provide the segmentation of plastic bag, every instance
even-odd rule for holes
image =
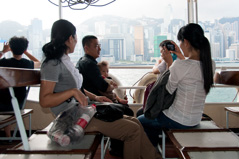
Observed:
[[[53,124],[49,131],[47,133],[48,136],[51,140],[52,141],[57,143],[62,146],[67,146],[71,144],[73,144],[80,141],[84,136],[84,129],[94,115],[96,111],[96,109],[94,105],[90,105],[85,107],[81,106],[77,103],[69,103],[69,108],[59,114],[53,122]]]

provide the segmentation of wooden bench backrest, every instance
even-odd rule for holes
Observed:
[[[40,70],[26,69],[13,68],[5,67],[0,67],[0,89],[2,89],[10,87],[18,87],[32,85],[39,84],[40,82]]]
[[[214,82],[218,84],[233,85],[237,85],[238,87],[239,83],[239,71],[222,71],[220,72],[216,72],[214,76]]]

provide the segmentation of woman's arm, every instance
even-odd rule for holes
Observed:
[[[68,99],[72,97],[76,97],[74,98],[83,106],[89,105],[86,97],[80,90],[76,89],[77,88],[67,90],[62,92],[54,93],[53,93],[56,82],[48,81],[41,80],[40,93],[39,101],[41,106],[44,107],[53,107],[57,106],[62,103]]]
[[[91,100],[92,100],[100,102],[111,102],[112,104],[112,101],[106,97],[104,96],[98,96],[84,89],[84,90],[86,94],[89,98]]]

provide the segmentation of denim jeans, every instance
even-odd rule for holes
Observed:
[[[158,117],[152,120],[147,118],[143,115],[140,115],[138,118],[138,119],[141,123],[144,128],[145,131],[148,137],[154,146],[158,146],[157,145],[159,141],[159,134],[161,134],[162,130],[162,128],[175,129],[186,129],[196,127],[194,126],[187,126],[180,124],[177,122],[169,118],[162,112],[158,115]]]

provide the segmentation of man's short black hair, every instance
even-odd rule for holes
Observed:
[[[17,37],[16,36],[12,37],[9,41],[9,45],[13,54],[18,55],[22,55],[24,52],[25,51],[27,50],[29,41],[24,37],[23,36],[21,37]]]
[[[85,36],[82,40],[82,43],[83,49],[85,45],[89,46],[90,44],[92,39],[97,39],[97,37],[93,35],[89,35]]]

